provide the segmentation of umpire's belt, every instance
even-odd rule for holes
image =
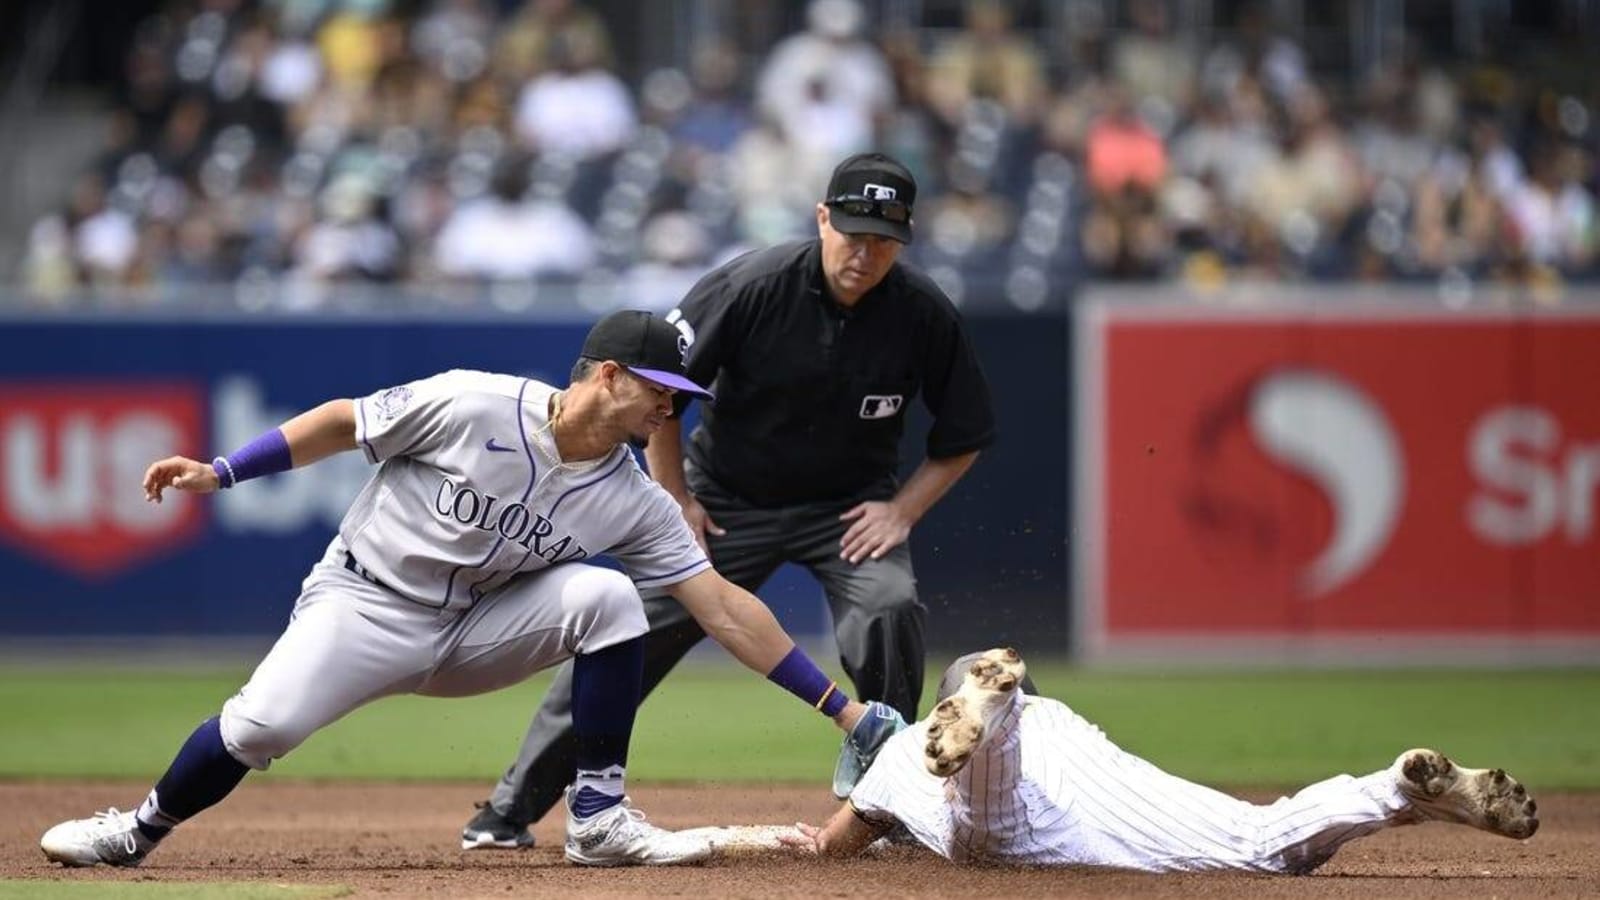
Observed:
[[[344,567],[371,583],[387,590],[388,588],[365,567],[359,563],[353,555],[347,550],[345,554]]]

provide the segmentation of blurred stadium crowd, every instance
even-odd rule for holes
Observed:
[[[911,254],[958,296],[971,273],[996,273],[1011,304],[1037,309],[1060,283],[1083,279],[1481,280],[1556,281],[1600,274],[1596,161],[1600,83],[1581,37],[1555,35],[1541,52],[1431,54],[1417,35],[1392,34],[1383,64],[1366,71],[1320,71],[1291,33],[1275,27],[1267,5],[1247,6],[1232,27],[1197,36],[1178,26],[1166,1],[1062,2],[1060,29],[1025,26],[1001,0],[970,0],[956,28],[881,27],[857,0],[812,0],[796,30],[763,47],[707,32],[682,64],[624,77],[606,21],[578,0],[190,0],[171,4],[137,28],[105,146],[59,207],[31,227],[23,272],[27,295],[44,304],[98,287],[267,282],[313,285],[373,282],[437,285],[626,278],[631,303],[670,307],[699,273],[741,249],[807,233],[830,166],[847,153],[874,146],[906,160],[923,184]]]

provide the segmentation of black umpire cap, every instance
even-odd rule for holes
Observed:
[[[606,315],[592,327],[585,339],[579,356],[600,361],[612,360],[638,376],[659,385],[708,399],[714,398],[711,392],[687,378],[685,372],[689,341],[676,327],[644,310],[620,310]]]
[[[832,173],[824,202],[830,208],[830,222],[835,230],[848,234],[874,234],[888,237],[904,244],[912,240],[912,210],[916,197],[917,187],[911,172],[900,162],[882,153],[871,152],[853,155],[840,163]]]

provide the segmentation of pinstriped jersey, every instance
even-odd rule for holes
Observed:
[[[1100,729],[1056,700],[1027,696],[1019,691],[965,768],[950,778],[934,777],[924,766],[925,727],[917,725],[890,738],[849,799],[868,821],[903,824],[921,843],[951,860],[1040,865],[1092,865],[1156,871],[1247,870],[1269,872],[1305,872],[1321,864],[1343,843],[1404,819],[1408,805],[1390,772],[1382,771],[1361,777],[1335,776],[1267,806],[1258,806],[1170,774],[1113,744]]]
[[[1021,702],[1013,704],[993,727],[984,746],[957,775],[944,779],[928,772],[924,765],[925,728],[920,723],[893,736],[850,795],[850,801],[868,820],[883,824],[901,823],[924,845],[957,862],[984,861],[1023,863],[1083,861],[1051,858],[1072,843],[1072,835],[1057,807],[1062,804],[1043,789],[1058,766],[1048,753],[1024,752],[1023,713],[1040,705],[1041,698],[1027,697],[1018,691]],[[1035,727],[1030,727],[1028,736],[1035,745],[1042,743]]]
[[[674,500],[642,471],[630,449],[620,444],[598,460],[563,462],[550,432],[549,407],[555,387],[511,375],[455,370],[355,399],[356,439],[369,461],[380,464],[345,515],[339,531],[354,558],[381,583],[419,603],[444,608],[467,608],[523,573],[608,553],[642,589],[671,586],[710,567]]]

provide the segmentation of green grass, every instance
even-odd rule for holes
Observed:
[[[1471,764],[1503,765],[1540,789],[1600,787],[1600,671],[1178,672],[1169,673],[1088,671],[1036,663],[1032,671],[1043,692],[1064,699],[1123,746],[1178,774],[1217,785],[1295,785],[1342,771],[1362,772],[1385,766],[1401,749],[1434,745]],[[248,673],[241,671],[170,672],[62,667],[0,667],[0,778],[155,777],[196,722],[214,713]],[[629,774],[651,780],[767,780],[826,783],[838,737],[827,722],[761,679],[729,665],[691,664],[679,669],[640,711]],[[326,729],[273,768],[284,776],[307,778],[466,779],[489,783],[508,764],[549,677],[471,700],[394,697],[374,703]]]
[[[97,900],[217,900],[303,900],[345,896],[351,892],[349,888],[338,886],[283,885],[238,883],[220,883],[212,884],[85,882],[0,880],[0,900],[22,899],[33,900],[75,900],[79,898],[93,898]]]

